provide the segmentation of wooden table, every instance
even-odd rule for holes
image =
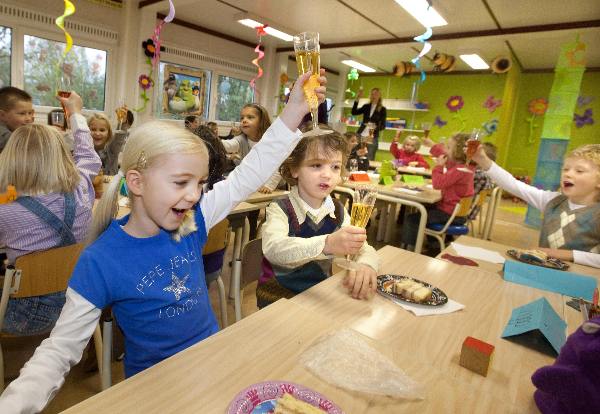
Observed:
[[[425,206],[433,204],[441,200],[441,191],[431,188],[427,185],[420,187],[421,191],[414,193],[399,190],[404,189],[408,189],[404,183],[396,181],[390,186],[381,185],[374,181],[370,182],[378,189],[378,199],[383,203],[379,206],[381,211],[377,235],[377,240],[380,241],[390,242],[396,226],[396,222],[395,218],[397,214],[399,205],[407,205],[415,208],[420,212],[421,216],[417,238],[415,244],[415,252],[420,253],[422,247],[424,236],[424,231],[427,220],[427,212]],[[356,182],[347,180],[335,189],[343,192],[342,188],[351,190],[358,186],[366,184],[363,182]]]
[[[506,259],[514,260],[507,255],[505,251],[515,248],[510,246],[466,236],[461,236],[455,242],[470,246],[483,248],[500,253]],[[567,333],[570,334],[582,323],[582,317],[580,312],[568,306],[564,306],[564,311],[561,316],[567,323]],[[594,277],[600,282],[600,269],[595,268],[588,266],[570,263],[569,271],[583,275]],[[480,260],[471,259],[478,263],[480,269],[502,276],[503,272],[503,265]],[[457,252],[449,245],[436,257],[440,258],[442,254],[447,253],[457,256]],[[566,303],[571,297],[564,295],[561,302]]]
[[[421,176],[430,177],[432,176],[432,170],[430,169],[418,168],[407,166],[397,167],[397,171],[402,174],[421,175]]]
[[[515,260],[506,254],[507,250],[516,248],[510,246],[486,240],[475,238],[468,236],[460,236],[455,242],[459,244],[487,249],[499,253],[506,259]],[[594,277],[600,281],[600,269],[594,268],[589,266],[581,265],[573,263],[569,263],[569,267],[568,271],[571,272]],[[502,275],[503,265],[489,262],[481,260],[471,259],[478,263],[480,268],[497,274]],[[450,245],[437,256],[439,259],[445,252],[453,255],[458,255],[455,249]]]
[[[289,191],[281,190],[275,190],[270,193],[264,193],[256,192],[250,195],[245,201],[249,203],[256,204],[260,204],[265,203],[267,204],[272,201],[283,197],[289,193]]]
[[[537,412],[532,396],[534,390],[530,377],[537,368],[552,363],[552,358],[506,340],[500,339],[500,335],[514,308],[545,296],[560,316],[564,307],[559,295],[505,282],[497,275],[431,258],[392,247],[386,246],[378,252],[383,260],[382,273],[408,274],[429,282],[442,289],[453,299],[467,306],[464,310],[447,315],[416,317],[379,295],[368,301],[353,300],[341,285],[342,275],[338,274],[290,300],[281,300],[231,326],[217,334],[141,373],[69,409],[68,413],[125,412],[191,412],[224,413],[229,403],[239,391],[254,383],[270,380],[287,380],[302,384],[324,394],[348,413],[461,412],[507,412],[512,413]],[[299,361],[299,355],[324,334],[344,327],[350,327],[367,336],[370,343],[414,379],[426,387],[426,399],[422,401],[397,400],[385,397],[363,395],[332,386],[309,373]],[[466,336],[473,336],[496,345],[496,349],[491,369],[487,377],[480,376],[458,365],[461,344]]]
[[[409,375],[426,386],[428,395],[425,401],[407,401],[384,407],[370,404],[368,413],[439,412],[483,413],[488,412],[517,413],[538,412],[533,400],[534,387],[530,379],[536,368],[553,363],[553,358],[500,338],[513,309],[545,296],[558,314],[567,320],[571,332],[581,322],[564,316],[569,308],[564,305],[561,295],[503,281],[498,275],[417,254],[390,246],[378,250],[383,261],[380,273],[393,273],[413,276],[440,288],[452,299],[467,306],[464,310],[447,315],[416,317],[390,301],[378,295],[368,302],[353,300],[341,286],[341,277],[336,275],[313,288],[295,297],[291,301],[317,313],[334,319],[337,326],[348,326],[386,345],[393,353],[393,360]],[[497,347],[488,377],[480,376],[458,365],[462,341],[467,336],[472,336],[492,344]]]

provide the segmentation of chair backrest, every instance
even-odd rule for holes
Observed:
[[[468,215],[471,209],[472,201],[472,196],[468,196],[470,197],[465,197],[461,198],[459,202],[455,208],[455,212],[454,216],[457,217],[464,217]]]
[[[207,240],[202,252],[203,255],[206,255],[225,249],[227,245],[229,233],[229,228],[230,224],[228,219],[224,219],[211,228],[208,235]]]
[[[491,187],[490,189],[485,189],[480,191],[477,196],[475,201],[475,205],[481,209],[491,195],[492,191]]]
[[[83,247],[82,243],[55,248],[49,250],[36,252],[21,256],[15,260],[15,271],[20,273],[20,282],[17,291],[10,296],[14,298],[21,298],[44,295],[66,290],[69,280]]]
[[[248,242],[243,249],[242,255],[241,274],[240,289],[242,289],[251,282],[260,278],[262,271],[262,261],[263,257],[262,248],[262,239],[259,238]]]

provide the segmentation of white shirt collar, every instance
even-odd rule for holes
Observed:
[[[289,198],[296,213],[299,225],[301,224],[306,220],[306,216],[309,215],[314,222],[318,223],[325,217],[328,215],[335,219],[335,205],[330,195],[327,196],[319,208],[313,208],[300,197],[297,186],[293,186],[290,191]]]

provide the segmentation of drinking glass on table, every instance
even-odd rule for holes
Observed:
[[[365,228],[369,220],[374,207],[378,192],[376,187],[372,185],[362,185],[355,188],[350,220],[352,226]],[[354,261],[354,257],[348,255],[344,258],[338,258],[334,259],[334,264],[339,267],[348,270],[355,270],[358,268],[358,264]]]
[[[61,112],[57,110],[55,112],[51,112],[51,125],[56,126],[62,129],[64,129],[65,123],[65,116],[64,112]]]
[[[373,122],[368,122],[367,125],[368,130],[368,134],[367,143],[372,144],[374,140],[375,130],[377,128],[377,124]]]
[[[318,78],[320,73],[320,56],[319,33],[315,32],[303,32],[293,37],[297,66],[299,76],[309,71],[313,73],[303,86],[306,99],[310,109],[312,124],[312,129],[304,133],[303,136],[312,136],[332,133],[334,131],[320,129],[318,126],[318,108],[319,104],[317,95],[313,90],[319,86]]]
[[[429,122],[424,122],[421,124],[423,131],[424,135],[424,139],[427,139],[429,136],[431,128],[431,123]]]
[[[358,171],[358,160],[355,158],[351,158],[349,161],[349,171],[352,172]]]

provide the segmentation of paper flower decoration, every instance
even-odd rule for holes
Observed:
[[[462,96],[451,96],[446,103],[447,108],[454,114],[453,118],[457,118],[461,123],[461,127],[459,132],[465,129],[465,119],[461,116],[460,111],[464,105],[464,101]]]
[[[491,135],[497,131],[499,122],[498,119],[494,119],[484,122],[482,126],[487,135]]]
[[[446,105],[451,112],[456,112],[460,110],[464,105],[464,101],[462,97],[463,96],[451,96],[446,103]]]
[[[502,105],[502,103],[501,99],[496,99],[495,100],[493,96],[488,96],[488,98],[484,101],[483,106],[485,108],[491,113],[493,113],[496,109]]]
[[[147,57],[152,58],[154,57],[156,51],[156,47],[154,41],[151,39],[147,39],[147,40],[142,42],[142,47],[144,51],[144,53]],[[161,46],[159,51],[165,51],[165,48]]]
[[[359,78],[359,74],[357,69],[356,68],[352,68],[348,74],[347,77],[347,79],[351,81],[358,80]]]
[[[544,115],[548,108],[548,101],[544,98],[537,98],[529,101],[528,106],[528,110],[531,116],[525,120],[530,124],[529,130],[528,143],[532,144],[535,140],[533,136],[534,130],[538,125],[535,121],[535,117]]]
[[[143,90],[147,90],[149,89],[154,85],[154,81],[148,75],[144,74],[143,74],[139,76],[138,81],[138,82],[140,86]]]
[[[540,116],[544,115],[548,108],[548,101],[544,98],[536,98],[538,99],[533,99],[529,102],[528,107],[529,112],[533,115],[536,116]]]
[[[441,128],[447,124],[447,121],[442,120],[440,116],[439,115],[435,117],[434,124],[440,128]]]
[[[586,125],[590,125],[594,124],[593,113],[592,108],[587,108],[589,109],[586,109],[583,115],[574,114],[574,120],[576,124],[577,128],[581,128]]]
[[[584,107],[590,104],[596,98],[592,96],[579,96],[577,100],[577,106],[580,107]]]

